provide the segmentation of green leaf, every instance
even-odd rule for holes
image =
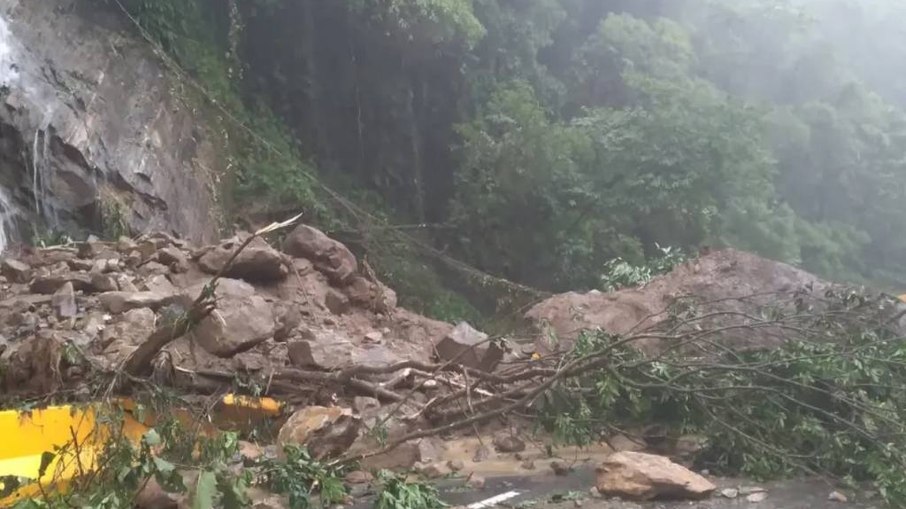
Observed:
[[[154,429],[150,429],[143,437],[143,441],[149,446],[155,446],[161,444],[161,438],[158,432]]]
[[[160,474],[168,474],[175,471],[175,466],[171,463],[163,459],[158,457],[154,457],[153,459],[155,467]]]
[[[214,505],[214,500],[216,492],[217,482],[215,474],[210,471],[203,471],[199,476],[196,485],[191,507],[193,509],[213,509]]]

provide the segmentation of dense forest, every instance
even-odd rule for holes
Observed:
[[[797,265],[832,279],[872,283],[889,288],[906,288],[906,76],[896,70],[906,55],[906,3],[887,0],[121,0],[131,15],[242,129],[232,126],[229,191],[235,211],[276,214],[301,208],[334,233],[355,232],[354,239],[417,305],[430,312],[437,303],[399,273],[422,273],[468,295],[459,275],[448,271],[435,258],[461,261],[483,272],[542,290],[599,288],[605,264],[616,257],[640,265],[669,245],[691,253],[702,246],[733,246]],[[409,262],[411,252],[436,254]]]

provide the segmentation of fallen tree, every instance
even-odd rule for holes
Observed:
[[[604,441],[615,434],[632,435],[651,447],[689,433],[706,438],[694,461],[700,467],[723,473],[742,473],[764,479],[806,473],[851,482],[868,482],[893,506],[906,502],[906,482],[900,474],[906,465],[906,348],[901,336],[902,304],[885,296],[870,297],[854,291],[828,290],[819,301],[807,302],[802,293],[777,294],[770,305],[750,313],[726,312],[721,327],[701,327],[717,318],[714,313],[696,313],[694,306],[672,306],[658,325],[620,336],[598,330],[583,332],[572,351],[540,359],[510,362],[493,374],[459,366],[455,361],[438,364],[409,361],[378,368],[357,365],[334,371],[277,370],[267,375],[268,394],[289,398],[317,386],[342,395],[370,395],[391,406],[388,419],[404,407],[415,411],[401,417],[405,421],[425,420],[432,425],[396,436],[378,449],[364,454],[347,454],[332,463],[350,463],[381,454],[414,439],[447,434],[508,416],[530,417],[562,443],[581,444]],[[783,338],[778,346],[767,349],[732,350],[714,338],[768,330]],[[226,388],[236,376],[230,373],[203,371],[184,374]],[[668,346],[655,354],[642,353],[634,344],[654,338]],[[413,396],[417,391],[433,395],[422,404]],[[658,423],[657,434],[638,432]]]
[[[582,444],[607,440],[615,434],[634,435],[651,449],[689,433],[706,438],[694,461],[706,469],[768,477],[805,472],[850,481],[868,481],[893,505],[906,503],[906,483],[899,475],[906,462],[906,404],[901,388],[906,387],[906,349],[902,348],[903,314],[901,302],[829,285],[725,297],[709,301],[694,295],[670,295],[661,308],[638,317],[637,323],[617,331],[590,329],[579,334],[568,351],[555,351],[541,358],[512,355],[491,373],[470,366],[462,360],[468,349],[443,362],[414,359],[376,363],[348,363],[334,366],[290,367],[285,362],[266,369],[236,370],[184,363],[167,349],[178,337],[194,346],[193,325],[218,314],[216,283],[254,236],[230,247],[223,265],[176,320],[156,327],[123,363],[114,367],[96,362],[89,352],[73,352],[68,344],[54,348],[50,338],[35,337],[36,350],[21,349],[15,355],[32,353],[32,371],[49,372],[57,390],[42,391],[39,401],[68,400],[92,401],[125,394],[136,396],[168,386],[186,397],[199,394],[220,395],[229,392],[273,396],[297,406],[349,403],[355,396],[371,396],[385,405],[370,430],[384,437],[369,453],[357,448],[331,460],[332,465],[345,465],[375,457],[418,438],[476,431],[480,425],[502,419],[532,419],[541,431],[563,443]],[[477,348],[488,342],[507,343],[494,336],[471,346]],[[68,273],[64,277],[79,284],[79,275]],[[380,432],[394,423],[395,433]]]

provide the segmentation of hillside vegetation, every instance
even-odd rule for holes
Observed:
[[[437,260],[451,257],[489,274],[544,290],[601,288],[606,263],[618,257],[636,266],[661,255],[661,245],[692,252],[702,246],[733,245],[838,280],[868,282],[892,288],[906,284],[906,113],[906,81],[894,72],[906,51],[906,39],[897,26],[906,10],[898,1],[814,0],[315,0],[122,0],[123,5],[157,42],[245,128],[224,119],[235,155],[228,191],[241,215],[303,209],[326,229],[372,257],[379,272],[399,288],[404,303],[446,319],[474,315],[474,311],[445,285],[481,303],[481,286]]]

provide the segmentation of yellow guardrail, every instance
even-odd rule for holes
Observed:
[[[73,480],[93,471],[103,447],[113,432],[120,433],[136,443],[156,420],[150,412],[140,421],[131,413],[137,406],[130,400],[115,402],[124,410],[122,424],[113,424],[99,416],[99,405],[62,405],[27,411],[19,410],[0,411],[0,507],[7,507],[23,499],[37,496],[44,492],[65,490]],[[252,398],[230,394],[223,398],[215,416],[215,422],[223,419],[230,427],[280,416],[283,404],[270,398]],[[177,413],[177,418],[192,419],[188,412]],[[218,426],[208,426],[205,431],[216,431]]]

